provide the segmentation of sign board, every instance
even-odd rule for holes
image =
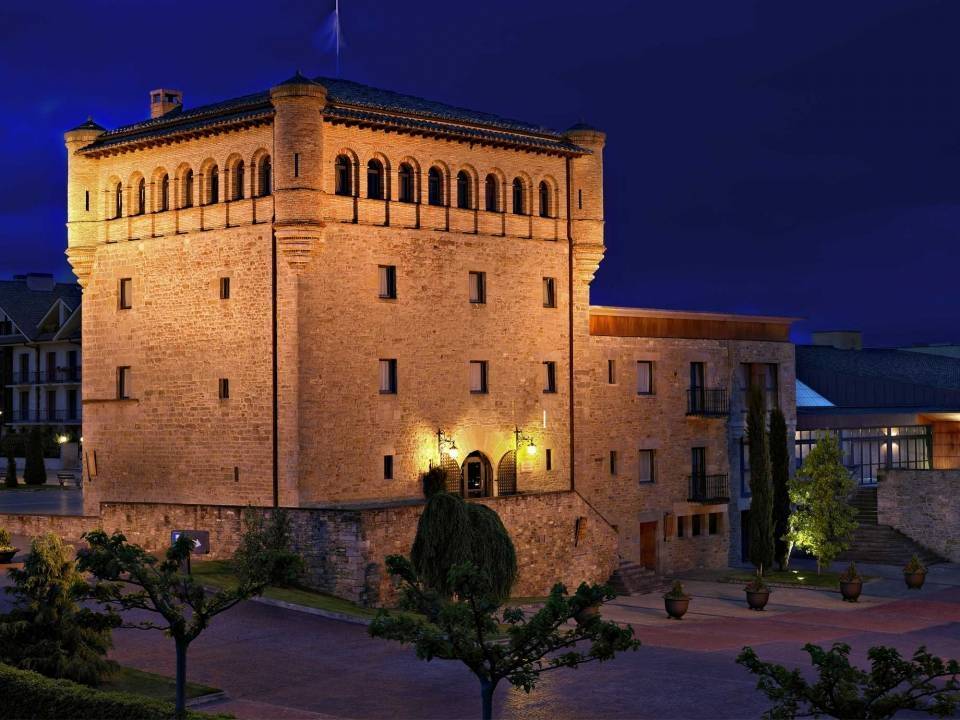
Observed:
[[[210,552],[209,539],[209,531],[187,530],[175,530],[171,532],[171,544],[175,543],[181,536],[185,536],[193,542],[192,554],[207,554]]]

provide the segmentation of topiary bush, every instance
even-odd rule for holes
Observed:
[[[24,482],[28,485],[42,485],[46,483],[46,471],[44,459],[43,440],[43,436],[38,428],[33,428],[30,433],[27,441],[24,474]]]
[[[441,466],[432,466],[429,470],[422,475],[421,478],[423,493],[425,498],[429,499],[438,493],[444,492],[446,487],[447,475],[446,469]]]

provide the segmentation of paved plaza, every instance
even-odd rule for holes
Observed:
[[[61,487],[57,484],[56,477],[48,478],[48,484],[37,488],[23,488],[12,490],[0,489],[0,513],[7,514],[41,514],[64,515],[82,515],[82,491],[74,487]]]

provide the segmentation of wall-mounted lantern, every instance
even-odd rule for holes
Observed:
[[[533,439],[532,436],[525,434],[518,426],[515,430],[515,446],[518,453],[522,445],[526,445],[526,454],[533,457],[537,452],[537,448]]]
[[[437,433],[438,443],[438,453],[442,457],[445,452],[451,459],[456,460],[459,455],[459,449],[458,449],[454,439],[445,433],[442,429],[438,429]]]

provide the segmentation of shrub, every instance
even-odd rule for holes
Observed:
[[[10,532],[4,528],[0,528],[0,551],[13,549],[12,539]]]
[[[422,486],[424,497],[428,499],[439,493],[444,492],[446,488],[447,474],[446,469],[441,466],[433,466],[421,476]]]
[[[671,588],[664,596],[665,599],[678,600],[689,599],[690,596],[687,595],[682,584],[679,580],[675,580]]]
[[[862,579],[856,567],[855,562],[851,561],[846,569],[840,574],[839,579],[842,582],[851,582]]]
[[[304,559],[290,548],[291,527],[289,515],[284,509],[277,509],[271,512],[267,521],[264,513],[250,507],[244,514],[244,524],[246,528],[234,557],[234,564],[241,581],[254,581],[265,576],[271,579],[272,584],[286,586],[294,585],[302,577],[305,567]]]
[[[926,567],[921,563],[917,555],[913,555],[911,559],[904,568],[904,572],[910,574],[917,574],[915,573],[925,574],[927,571]]]
[[[36,673],[0,664],[0,720],[10,720],[28,718],[35,720],[61,720],[65,718],[96,718],[100,720],[167,720],[175,716],[173,704],[124,693],[101,691],[65,680],[53,680]],[[189,711],[185,716],[190,720],[211,720],[211,716]]]
[[[27,441],[24,474],[24,482],[28,485],[42,485],[46,483],[46,470],[44,461],[43,440],[42,434],[38,428],[33,428],[30,433]]]

